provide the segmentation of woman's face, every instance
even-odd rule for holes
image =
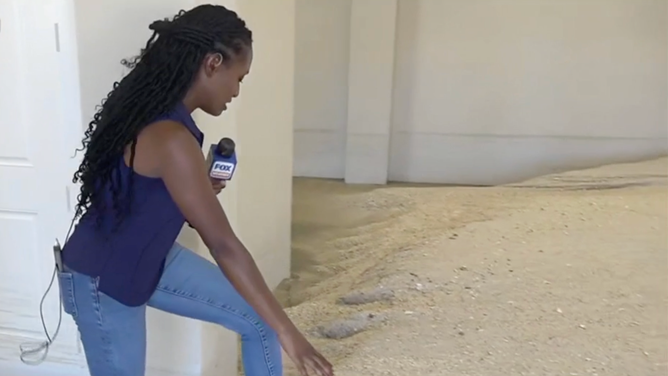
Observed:
[[[238,54],[227,61],[223,61],[222,54],[212,54],[206,58],[204,64],[200,81],[202,91],[200,108],[205,112],[213,116],[218,116],[227,109],[228,105],[233,99],[239,95],[240,89],[240,85],[244,77],[249,73],[252,60],[252,47],[247,47]]]

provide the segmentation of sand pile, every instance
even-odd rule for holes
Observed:
[[[336,366],[337,375],[658,375],[668,374],[668,159],[547,176],[507,187],[477,188],[418,186],[359,187],[327,180],[297,179],[294,186],[293,277],[279,288],[279,296],[289,307],[289,313]],[[287,360],[288,374],[295,374]]]

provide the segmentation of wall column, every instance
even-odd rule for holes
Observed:
[[[285,0],[270,2],[263,0],[219,0],[215,2],[236,11],[253,33],[253,61],[250,73],[241,85],[240,96],[233,101],[228,111],[216,119],[198,111],[196,118],[198,124],[205,134],[205,149],[223,137],[233,138],[237,145],[238,167],[233,179],[219,197],[236,233],[252,254],[268,285],[273,288],[290,275],[293,142],[295,26],[295,0]],[[235,375],[237,371],[238,348],[236,334],[212,324],[201,323],[201,375]],[[186,229],[182,236],[197,239],[199,252],[209,258],[208,251],[197,235]]]
[[[394,67],[396,19],[397,15],[397,0],[367,0],[352,2],[350,41],[348,112],[346,140],[345,182],[352,183],[383,184],[387,183],[389,159],[390,132]]]

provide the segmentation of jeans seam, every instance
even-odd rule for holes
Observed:
[[[221,309],[245,320],[251,323],[254,328],[256,329],[260,336],[264,352],[265,360],[269,373],[272,376],[276,375],[273,364],[269,355],[269,348],[266,334],[260,322],[229,306],[224,304],[215,304],[204,299],[196,295],[182,291],[177,291],[158,286],[157,289],[162,292],[192,300],[216,308]]]
[[[110,369],[114,370],[118,370],[118,367],[114,367],[114,364],[117,360],[114,355],[113,347],[110,342],[108,332],[103,323],[103,318],[102,305],[100,300],[99,283],[99,276],[91,280],[91,292],[93,296],[93,300],[94,310],[97,316],[97,323],[100,329],[101,333],[103,333],[102,337],[102,341],[104,345],[105,358]]]

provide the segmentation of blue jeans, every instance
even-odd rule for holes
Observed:
[[[282,369],[281,348],[276,334],[257,314],[239,294],[216,265],[176,243],[170,251],[166,261],[165,269],[156,290],[146,305],[137,307],[126,306],[99,291],[96,278],[67,270],[59,274],[60,289],[65,312],[73,317],[79,330],[91,376],[141,376],[145,375],[146,353],[146,325],[145,314],[147,306],[178,315],[218,324],[240,334],[242,342],[242,355],[245,374],[249,376],[279,376],[283,374]]]

